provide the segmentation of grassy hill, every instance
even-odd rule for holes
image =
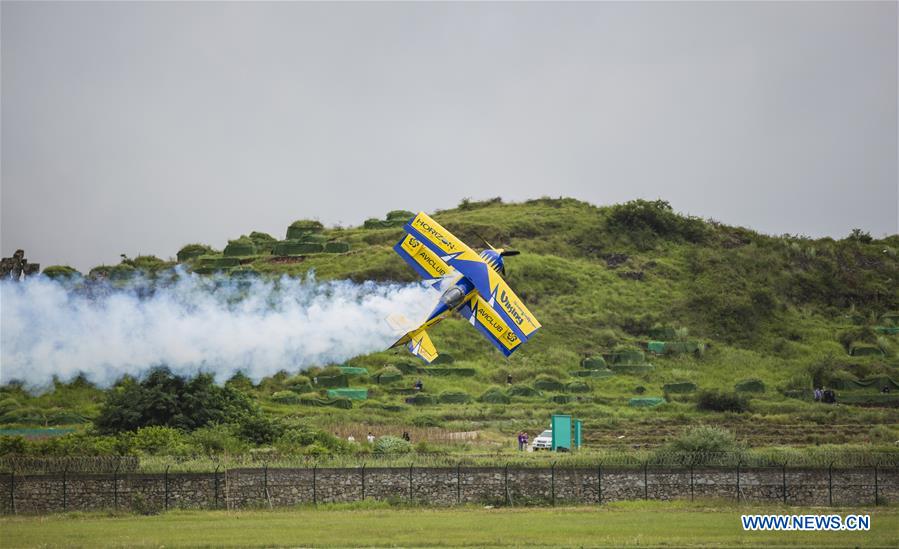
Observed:
[[[349,377],[351,387],[369,388],[369,398],[348,408],[309,405],[329,403],[325,390],[288,371],[254,385],[233,380],[270,414],[291,422],[359,437],[372,427],[391,433],[414,428],[421,432],[480,431],[480,444],[508,443],[518,430],[539,431],[547,426],[551,412],[565,412],[584,420],[589,446],[653,447],[667,442],[688,425],[705,423],[725,426],[750,445],[889,444],[899,439],[899,340],[895,311],[899,310],[899,235],[876,241],[860,230],[841,240],[763,235],[748,229],[677,215],[666,203],[638,201],[601,208],[578,200],[545,198],[514,204],[463,201],[457,208],[430,213],[445,227],[473,247],[481,248],[481,239],[523,252],[507,261],[507,280],[545,326],[534,338],[507,360],[460,319],[445,321],[430,333],[447,363],[434,365],[449,371],[415,370],[423,366],[402,349],[358,357],[345,365],[366,368],[369,375]],[[314,222],[297,222],[286,231],[287,241],[257,232],[231,241],[221,253],[203,244],[186,246],[177,256],[187,268],[203,273],[222,271],[237,276],[303,276],[313,268],[318,279],[413,281],[417,275],[390,249],[400,238],[408,212],[393,212],[382,220],[368,220],[362,228],[324,228]],[[0,421],[12,426],[64,423],[50,420],[50,410],[95,417],[103,391],[60,383],[54,393],[33,398],[14,386],[1,389],[7,406]],[[115,280],[138,270],[157,272],[175,263],[143,257],[93,269]],[[833,406],[812,402],[813,386],[835,387],[840,405]],[[436,402],[407,403],[407,390],[418,377]],[[392,364],[403,377],[381,385],[374,374]],[[447,393],[466,393],[472,402],[454,403]],[[323,372],[315,369],[302,373],[311,379]],[[15,414],[26,407],[32,415]],[[880,394],[886,384],[894,392]]]

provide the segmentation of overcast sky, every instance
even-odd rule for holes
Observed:
[[[603,205],[635,198],[665,198],[678,210],[771,233],[843,236],[858,226],[878,236],[897,231],[897,3],[759,3],[433,4],[389,3],[2,3],[2,12],[2,253],[6,257],[19,247],[41,264],[67,263],[83,269],[102,262],[117,262],[119,253],[173,256],[182,244],[196,240],[222,247],[228,239],[259,229],[281,238],[293,219],[312,217],[327,223],[356,224],[394,209],[425,210],[452,207],[464,197],[514,199],[566,195]]]

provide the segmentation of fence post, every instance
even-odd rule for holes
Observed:
[[[555,470],[556,462],[554,461],[551,465],[551,500],[552,506],[555,506]]]
[[[114,509],[118,511],[118,472],[122,461],[119,460],[113,473],[113,479],[114,487],[113,485],[114,499]]]
[[[361,467],[361,499],[364,500],[365,498],[365,463],[363,463]]]
[[[506,463],[504,467],[504,490],[507,502],[510,506],[513,505],[511,495],[509,490],[508,477],[508,463]]]
[[[169,481],[168,474],[170,466],[171,465],[167,465],[165,470],[164,477],[164,508],[167,512],[169,505]]]
[[[598,504],[602,505],[602,468],[600,463],[597,467],[597,474],[598,500]]]
[[[690,466],[690,488],[691,502],[694,501],[694,465],[691,461]]]
[[[741,501],[740,484],[740,474],[741,460],[738,461],[736,468],[736,499],[738,503]]]
[[[786,462],[782,466],[782,498],[785,505],[787,504],[787,495],[786,472]]]
[[[314,462],[312,472],[312,494],[313,504],[317,506],[317,463]]]
[[[15,501],[15,473],[13,469],[10,473],[10,488],[9,495],[10,509],[12,514],[16,514]]]
[[[68,464],[66,464],[63,473],[63,511],[67,511],[67,476]]]
[[[218,477],[220,465],[218,463],[214,472],[214,496],[213,507],[218,509],[219,503],[219,491],[220,487],[219,476]]]
[[[648,500],[648,462],[644,462],[644,466],[643,470],[644,474],[644,500]]]
[[[832,479],[832,474],[833,462],[830,462],[828,469],[828,502],[829,506],[833,506],[832,489],[833,485],[832,483],[833,477]]]
[[[874,502],[875,506],[879,506],[879,496],[878,473],[878,467],[875,463],[874,468],[874,497],[875,495]]]
[[[461,504],[461,462],[458,462],[456,470],[456,478],[457,504]]]
[[[408,487],[409,491],[409,501],[411,504],[414,500],[413,495],[413,463],[410,463],[409,469],[409,473],[408,477],[409,483]]]

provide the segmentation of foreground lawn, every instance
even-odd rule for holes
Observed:
[[[423,508],[391,508],[375,504],[235,512],[221,511],[175,511],[155,516],[92,514],[67,514],[38,517],[5,517],[0,520],[0,546],[5,547],[65,547],[293,546],[469,546],[473,547],[556,546],[570,547],[639,545],[646,546],[783,546],[787,545],[832,546],[899,546],[899,508],[853,509],[810,509],[738,506],[720,502],[691,503],[679,502],[628,502],[598,507],[520,508],[489,509],[478,507],[447,509]],[[872,514],[870,532],[743,532],[739,516],[744,513],[779,514],[832,513]]]

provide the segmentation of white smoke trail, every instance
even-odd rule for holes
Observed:
[[[54,375],[65,381],[82,372],[93,382],[106,387],[125,374],[138,375],[150,368],[164,364],[177,373],[212,372],[220,382],[240,370],[255,380],[283,369],[288,371],[343,361],[355,356],[384,349],[397,338],[384,319],[393,312],[420,319],[433,306],[436,295],[421,284],[357,284],[345,281],[322,283],[310,276],[305,280],[294,279],[238,281],[179,273],[170,283],[154,285],[146,281],[131,283],[126,288],[58,282],[39,276],[20,283],[0,282],[0,381],[21,380],[31,387],[46,385]]]

